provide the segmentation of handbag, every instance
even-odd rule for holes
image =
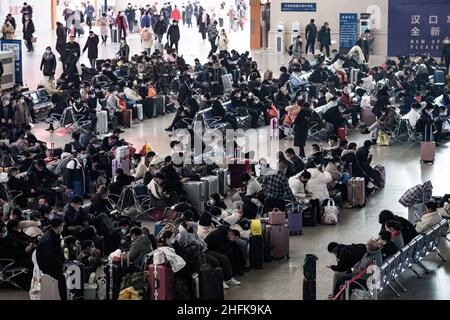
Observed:
[[[377,137],[377,144],[381,146],[390,146],[391,140],[391,136],[384,132],[380,131],[379,130]]]
[[[32,43],[36,43],[37,41],[37,37],[32,37],[31,40]]]
[[[322,224],[329,225],[336,225],[338,222],[338,215],[339,209],[335,204],[334,200],[330,198],[327,203],[327,204],[324,208],[324,213],[322,217]]]

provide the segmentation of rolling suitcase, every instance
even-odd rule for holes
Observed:
[[[232,163],[229,163],[228,168],[230,176],[230,182],[231,188],[240,188],[244,186],[240,180],[240,178],[241,174],[246,172],[250,175],[252,175],[252,167],[248,159],[234,159]]]
[[[443,70],[435,70],[433,76],[434,84],[444,84],[445,82],[445,74]]]
[[[144,117],[143,110],[143,105],[141,104],[136,104],[137,112],[137,117],[138,121],[143,121]]]
[[[226,74],[221,77],[222,81],[222,84],[224,92],[227,93],[231,92],[233,90],[232,85],[233,81],[232,76],[231,74]]]
[[[262,235],[251,235],[249,239],[249,264],[252,269],[262,269],[263,265],[264,255],[264,240]]]
[[[269,224],[265,226],[266,232],[267,242],[273,247],[270,253],[273,258],[281,258],[285,257],[289,258],[289,229],[288,225],[284,224],[280,225],[271,225]]]
[[[224,300],[224,296],[223,281],[224,281],[223,272],[221,268],[213,268],[206,265],[200,267],[198,274],[199,282],[199,300]]]
[[[303,300],[316,300],[316,261],[318,260],[317,256],[311,254],[307,254],[304,261],[303,268],[304,279],[303,284]]]
[[[120,292],[120,288],[122,277],[126,273],[124,269],[118,264],[110,263],[105,266],[104,270],[106,277],[106,300],[117,300]]]
[[[84,296],[85,274],[85,267],[83,263],[76,261],[70,261],[67,266],[66,278],[67,280],[67,291],[68,295],[67,296],[68,300],[84,300]]]
[[[217,169],[216,172],[217,178],[218,176],[219,187],[219,191],[220,195],[225,196],[228,194],[229,187],[228,185],[229,173],[228,169]]]
[[[366,126],[370,126],[374,123],[376,122],[376,115],[373,113],[372,112],[370,107],[362,107],[361,110],[361,120]]]
[[[206,177],[202,177],[201,180],[206,182],[207,186],[207,193],[204,195],[207,200],[211,195],[215,194],[219,194],[219,180],[217,176],[208,176]]]
[[[59,292],[58,283],[58,281],[49,275],[46,274],[42,274],[40,282],[40,296],[41,294],[40,300],[61,300]]]
[[[303,205],[296,203],[298,204],[290,204],[286,206],[285,210],[287,214],[288,218],[289,232],[291,235],[296,234],[302,234],[303,220]]]
[[[360,177],[353,177],[355,178],[350,178],[347,185],[348,191],[348,201],[352,207],[363,207],[365,204],[365,179]]]
[[[279,125],[278,120],[277,118],[273,118],[270,120],[269,131],[269,135],[270,139],[278,139],[279,137]]]
[[[166,97],[163,95],[157,95],[155,99],[156,107],[156,111],[157,115],[164,115],[165,113]]]
[[[183,183],[183,190],[185,190],[189,202],[199,210],[202,211],[204,210],[204,203],[205,199],[203,194],[205,183],[204,181],[188,181],[190,182]]]
[[[132,124],[132,120],[131,111],[130,109],[123,109],[122,114],[122,126],[126,128],[130,128]]]
[[[435,147],[435,143],[433,140],[433,136],[431,133],[429,136],[429,141],[422,141],[421,144],[421,163],[434,163],[435,155],[436,152]],[[428,126],[425,126],[424,131],[425,129],[425,133],[424,134],[426,138],[427,136],[427,131],[431,131]]]
[[[313,199],[309,201],[309,205],[303,209],[302,226],[316,226],[320,221],[320,201],[317,199]]]
[[[356,69],[352,68],[350,72],[350,81],[352,84],[356,84],[358,80],[358,75],[360,70],[358,69]]]
[[[146,118],[154,118],[157,116],[156,109],[154,105],[154,98],[152,97],[146,97],[143,103],[143,112]]]
[[[112,31],[111,40],[112,38],[112,43],[117,43],[119,42],[118,35],[118,30],[115,28],[113,28]]]
[[[107,111],[103,110],[102,111],[98,111],[96,114],[97,119],[96,126],[96,133],[99,134],[106,134],[108,131],[108,115]]]
[[[338,128],[338,138],[341,140],[347,140],[347,133],[346,128],[342,127],[340,128]]]
[[[150,294],[150,300],[175,300],[174,274],[170,266],[171,265],[161,264],[155,265],[151,264],[149,268]]]

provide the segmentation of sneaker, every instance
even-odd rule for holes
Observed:
[[[349,209],[353,208],[351,204],[347,202],[346,202],[341,206],[344,208]]]
[[[165,128],[164,131],[168,131],[168,132],[173,130],[171,129],[173,128]]]
[[[229,289],[229,287],[225,281],[223,281],[223,288],[225,289]]]
[[[240,282],[233,278],[231,278],[231,279],[227,281],[228,286],[229,285],[233,285],[237,286],[241,285],[241,282]]]

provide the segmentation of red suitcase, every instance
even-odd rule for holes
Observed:
[[[230,184],[232,188],[239,188],[243,187],[242,183],[240,179],[241,174],[246,172],[251,175],[252,175],[252,166],[249,160],[247,159],[233,159],[231,163],[230,162],[228,166],[230,177]]]
[[[376,115],[373,113],[372,112],[370,107],[362,107],[361,110],[361,120],[366,126],[370,126],[374,123],[376,122]]]
[[[350,178],[347,185],[348,189],[348,201],[352,207],[363,207],[365,204],[365,179],[360,177],[356,177],[354,178]]]
[[[129,109],[123,109],[122,112],[122,126],[126,128],[130,128],[131,126],[131,118],[132,120],[131,114],[131,110]]]
[[[265,230],[266,241],[273,247],[271,250],[270,255],[274,258],[281,258],[285,257],[289,258],[289,229],[288,225],[284,224],[280,225],[272,225],[268,224],[270,225],[266,225]]]
[[[342,127],[337,129],[339,130],[337,131],[339,139],[342,140],[347,140],[347,133],[346,128]]]
[[[150,300],[175,300],[174,274],[170,266],[171,265],[161,264],[157,265],[155,269],[155,264],[151,264],[149,268],[150,294]]]

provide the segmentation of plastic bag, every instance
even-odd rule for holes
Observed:
[[[335,203],[333,199],[329,199],[327,204],[324,208],[324,213],[322,217],[322,224],[331,225],[336,225],[338,222],[338,215],[339,209],[335,204]]]

